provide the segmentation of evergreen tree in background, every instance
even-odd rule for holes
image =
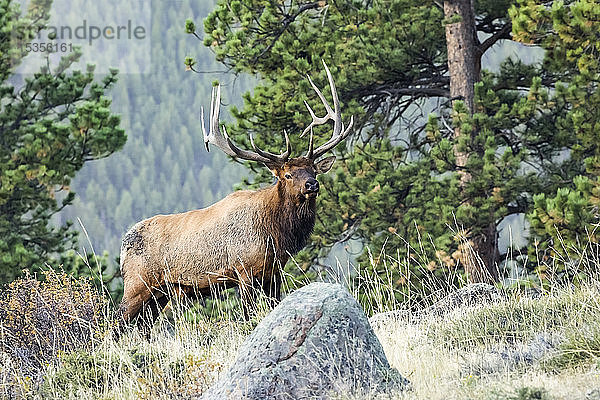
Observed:
[[[20,82],[12,75],[26,54],[24,50],[25,44],[33,39],[48,21],[51,1],[31,0],[26,11],[22,16],[18,2],[2,0],[0,4],[0,221],[0,282],[5,283],[17,277],[22,269],[39,269],[46,263],[54,264],[59,257],[65,262],[64,251],[75,246],[77,235],[68,224],[58,227],[51,226],[50,218],[73,201],[74,194],[69,187],[72,179],[86,162],[106,157],[122,147],[127,139],[124,130],[119,127],[120,118],[110,112],[111,101],[105,94],[115,84],[117,71],[113,71],[100,81],[94,80],[93,67],[84,72],[68,70],[81,54],[77,51],[62,59],[57,68],[43,67],[36,73]]]
[[[233,111],[238,123],[227,130],[236,142],[249,145],[249,131],[261,147],[278,152],[282,145],[282,130],[299,133],[311,120],[302,102],[320,107],[305,77],[308,73],[320,85],[325,87],[326,78],[320,64],[322,58],[332,69],[346,119],[354,114],[358,125],[352,143],[338,151],[338,166],[324,180],[312,243],[299,259],[307,269],[337,243],[353,239],[368,245],[359,260],[371,260],[376,272],[391,274],[393,283],[405,292],[457,268],[464,269],[470,281],[494,281],[510,251],[501,253],[498,246],[499,226],[507,217],[531,212],[535,196],[553,193],[584,171],[576,153],[590,151],[581,135],[574,135],[576,120],[587,121],[586,111],[579,106],[568,87],[556,82],[577,79],[569,71],[570,66],[553,61],[550,53],[542,64],[528,64],[513,58],[504,59],[496,73],[481,69],[482,58],[497,42],[522,37],[524,28],[531,30],[532,23],[512,25],[512,18],[524,18],[528,8],[546,12],[543,4],[536,9],[532,2],[478,1],[417,2],[408,0],[370,1],[266,3],[253,0],[222,0],[204,22],[204,43],[214,51],[218,60],[235,72],[247,72],[263,78],[252,94],[245,97],[244,108]],[[579,7],[590,7],[590,1],[553,5],[557,13],[570,14]],[[591,37],[578,42],[595,56],[599,39]],[[256,183],[270,181],[268,173],[250,164],[257,171]],[[301,152],[307,144],[292,133],[293,148]],[[316,131],[317,145],[328,139],[328,129]],[[546,37],[551,19],[549,14],[545,24],[536,25]],[[188,33],[196,30],[190,20],[187,25]],[[573,34],[567,42],[580,41]]]
[[[512,16],[515,23],[515,37],[524,43],[539,45],[547,51],[543,68],[560,76],[560,82],[556,90],[571,104],[564,120],[568,125],[574,144],[570,149],[571,161],[578,174],[565,176],[562,187],[555,191],[534,196],[534,206],[530,213],[531,226],[537,238],[539,250],[544,252],[538,274],[547,275],[547,260],[557,255],[571,271],[561,268],[562,272],[579,273],[577,266],[581,259],[592,257],[597,252],[600,197],[600,95],[598,88],[600,80],[600,5],[597,1],[587,0],[569,3],[521,1],[521,7],[512,9]]]

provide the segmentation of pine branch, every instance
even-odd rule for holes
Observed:
[[[494,33],[482,43],[477,46],[477,50],[482,54],[483,54],[490,48],[500,40],[503,39],[511,39],[511,35],[512,25],[509,21],[507,23]]]

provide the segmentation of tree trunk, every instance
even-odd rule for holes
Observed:
[[[481,56],[480,52],[476,52],[478,42],[474,14],[473,0],[446,0],[444,3],[445,29],[447,45],[448,63],[450,79],[450,93],[453,105],[457,101],[463,101],[470,114],[473,114],[474,102],[474,84],[480,77]],[[467,236],[459,248],[461,255],[461,261],[470,282],[495,282],[498,276],[495,264],[498,252],[497,247],[497,232],[495,223],[491,222],[489,226],[478,235],[471,237]],[[461,187],[464,188],[471,179],[470,175],[465,169],[469,156],[468,152],[459,150],[457,144],[459,139],[463,134],[459,126],[454,131],[456,164],[457,164]],[[472,131],[464,134],[472,135]]]
[[[453,100],[463,100],[470,111],[473,112],[474,88],[475,81],[479,79],[478,72],[475,68],[476,63],[475,58],[475,42],[476,36],[473,4],[471,0],[446,0],[444,3],[444,12],[446,23],[445,27],[447,46],[449,74],[450,74],[450,93]]]

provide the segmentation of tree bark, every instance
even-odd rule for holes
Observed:
[[[447,45],[448,63],[450,79],[450,94],[453,105],[458,101],[463,101],[471,115],[474,109],[474,83],[480,79],[481,55],[477,47],[479,43],[476,30],[473,0],[446,0],[444,3],[445,29]],[[498,279],[497,269],[495,264],[498,252],[497,247],[497,232],[495,222],[491,222],[480,234],[474,236],[467,234],[459,248],[461,254],[460,258],[470,282],[494,282]],[[467,151],[459,150],[457,144],[462,135],[472,135],[472,132],[463,132],[458,125],[454,130],[455,150],[455,156],[462,190],[472,178],[465,168],[470,155]]]
[[[479,71],[476,71],[475,41],[476,37],[474,14],[473,4],[471,0],[446,0],[444,3],[444,12],[446,23],[445,27],[448,57],[448,63],[450,78],[450,92],[453,100],[463,100],[470,111],[473,112],[474,90],[474,82],[479,79]]]

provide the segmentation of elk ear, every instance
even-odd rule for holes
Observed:
[[[329,171],[333,165],[336,159],[336,157],[335,156],[331,156],[318,161],[315,165],[315,170],[316,174],[323,174]]]

